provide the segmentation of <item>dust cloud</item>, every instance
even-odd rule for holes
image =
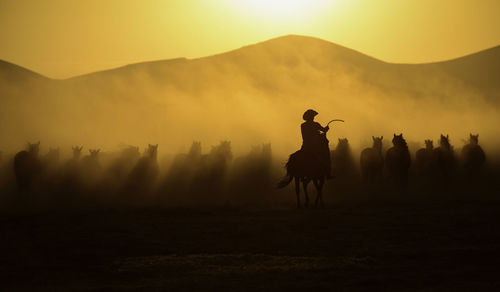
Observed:
[[[72,145],[84,146],[84,156],[89,149],[99,149],[107,168],[126,148],[141,147],[134,159],[139,159],[149,144],[158,144],[159,178],[168,182],[168,172],[180,155],[189,155],[193,141],[201,141],[199,153],[209,155],[226,141],[230,141],[231,159],[255,156],[264,145],[271,145],[272,161],[266,171],[274,179],[283,174],[282,168],[287,156],[301,147],[300,125],[302,113],[311,107],[319,112],[317,119],[322,125],[334,118],[343,119],[346,123],[334,123],[328,135],[331,150],[335,148],[338,138],[347,138],[352,148],[354,160],[358,161],[361,149],[371,146],[373,136],[385,136],[384,149],[391,147],[390,140],[394,133],[403,133],[410,147],[411,155],[424,146],[424,139],[432,139],[437,147],[440,134],[448,134],[458,154],[471,133],[479,135],[479,142],[487,154],[488,161],[496,161],[499,144],[497,137],[500,116],[498,104],[499,89],[479,89],[452,74],[439,64],[408,65],[388,64],[343,47],[312,38],[289,36],[250,46],[224,54],[194,60],[180,59],[138,64],[63,80],[51,80],[20,69],[12,69],[1,78],[0,123],[2,163],[8,163],[15,153],[25,148],[27,142],[41,141],[40,155],[44,155],[52,148],[59,148],[62,161],[70,159]]]
[[[370,145],[371,135],[388,137],[394,133],[402,133],[415,145],[423,145],[424,139],[437,139],[441,133],[450,135],[454,146],[461,147],[470,133],[480,133],[480,143],[490,152],[498,148],[496,133],[500,118],[497,103],[493,104],[477,90],[433,67],[387,64],[347,49],[317,40],[289,37],[248,47],[221,55],[192,60],[185,59],[139,64],[64,80],[48,80],[36,78],[14,82],[4,80],[2,86],[1,132],[6,139],[2,139],[0,149],[9,152],[18,151],[28,141],[43,141],[42,146],[60,147],[66,152],[72,144],[112,151],[120,145],[144,145],[156,142],[161,145],[161,155],[185,150],[195,140],[203,142],[204,148],[224,140],[231,140],[235,152],[244,153],[254,145],[271,143],[276,154],[285,156],[300,147],[301,141],[299,129],[302,112],[311,107],[319,112],[317,119],[322,125],[334,117],[346,120],[346,124],[335,124],[329,138],[334,143],[338,137],[346,137],[356,149]]]

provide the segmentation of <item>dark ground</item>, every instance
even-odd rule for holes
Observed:
[[[221,208],[100,208],[88,210],[20,212],[16,211],[4,212],[0,215],[0,275],[1,291],[71,291],[156,290],[175,291],[224,290],[229,291],[324,290],[347,291],[492,291],[500,289],[500,201],[494,200],[477,201],[467,200],[421,200],[417,202],[372,202],[358,203],[340,202],[322,210],[285,208],[254,209],[233,207]]]

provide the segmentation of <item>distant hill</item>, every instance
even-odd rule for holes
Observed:
[[[415,78],[419,79],[423,77],[431,79],[435,76],[444,75],[454,78],[487,94],[496,93],[500,90],[500,83],[497,79],[500,75],[500,46],[452,60],[442,62],[422,64],[399,64],[387,63],[339,45],[316,38],[292,35],[288,35],[221,54],[192,60],[182,58],[170,60],[140,63],[130,65],[115,69],[93,73],[71,79],[100,78],[105,75],[109,77],[130,77],[131,72],[142,71],[161,82],[174,83],[176,79],[162,79],[174,75],[182,75],[182,70],[190,69],[199,72],[204,72],[203,67],[231,64],[252,77],[257,84],[261,81],[267,83],[273,83],[274,76],[267,81],[262,81],[263,72],[267,72],[277,66],[282,66],[291,70],[300,62],[306,62],[315,68],[326,71],[334,69],[342,66],[346,70],[363,71],[362,74],[366,82],[373,82],[383,86],[392,87],[384,78],[401,77],[410,79]],[[258,55],[263,56],[255,60]]]
[[[10,140],[0,146],[19,145],[27,140],[40,139],[54,145],[58,142],[109,146],[120,142],[137,144],[158,141],[176,149],[194,139],[200,139],[210,144],[222,139],[232,139],[242,144],[271,141],[287,150],[300,141],[296,132],[284,137],[284,132],[297,129],[293,125],[300,122],[301,112],[309,107],[318,108],[324,120],[338,115],[351,120],[349,131],[340,129],[337,134],[356,138],[361,143],[377,133],[405,132],[417,141],[429,136],[435,137],[439,131],[447,131],[463,137],[468,130],[485,133],[486,138],[494,136],[486,126],[499,120],[498,109],[500,102],[500,46],[449,61],[425,64],[394,64],[381,61],[351,49],[316,38],[291,35],[273,39],[225,53],[196,59],[177,59],[140,63],[61,80],[53,80],[8,62],[0,61],[0,132]],[[423,121],[435,125],[431,128],[421,125]],[[458,119],[464,120],[469,126],[465,127]]]
[[[0,61],[0,81],[14,84],[20,86],[25,82],[30,81],[38,80],[42,81],[47,81],[50,79],[42,75],[17,65],[1,60]]]
[[[433,66],[440,66],[446,73],[451,75],[467,84],[475,87],[479,90],[498,94],[500,87],[499,76],[500,78],[500,46],[495,47],[473,54],[453,60],[437,63]]]

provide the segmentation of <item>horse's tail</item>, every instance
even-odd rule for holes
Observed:
[[[283,188],[289,184],[293,179],[294,175],[297,175],[297,170],[300,157],[301,150],[298,151],[290,155],[288,160],[286,164],[285,163],[285,168],[287,172],[286,176],[277,184],[277,188]]]
[[[289,175],[288,175],[284,177],[281,181],[277,183],[277,188],[282,188],[286,187],[293,179],[293,176]]]

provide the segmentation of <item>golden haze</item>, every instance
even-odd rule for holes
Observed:
[[[493,0],[472,1],[432,0],[399,1],[395,0],[366,1],[362,0],[318,0],[266,1],[267,8],[263,1],[239,0],[140,0],[121,1],[117,0],[79,0],[75,1],[53,0],[20,0],[12,1],[0,0],[0,58],[55,78],[64,78],[136,62],[181,57],[195,58],[222,52],[282,35],[296,34],[313,36],[332,41],[357,50],[385,61],[411,63],[428,62],[453,58],[500,44],[500,2]]]
[[[412,149],[422,146],[424,139],[434,139],[436,144],[441,133],[450,135],[452,143],[457,149],[461,148],[471,132],[480,134],[480,142],[489,154],[500,145],[497,138],[500,115],[498,111],[499,87],[497,80],[500,58],[500,47],[452,62],[422,65],[399,65],[385,63],[344,47],[323,40],[302,36],[284,36],[224,54],[192,60],[182,59],[138,64],[61,81],[36,78],[32,80],[19,73],[19,80],[12,75],[0,88],[4,98],[0,100],[0,131],[10,139],[0,141],[0,148],[10,152],[20,148],[28,141],[42,141],[44,149],[60,146],[68,152],[71,145],[83,145],[87,148],[101,148],[105,151],[112,151],[120,145],[135,145],[160,144],[160,155],[187,149],[193,140],[201,141],[205,152],[222,140],[231,140],[235,153],[243,153],[262,143],[271,143],[274,154],[283,157],[299,148],[301,142],[300,131],[301,115],[306,108],[314,108],[320,112],[317,118],[322,124],[333,118],[344,118],[347,123],[335,125],[329,137],[335,146],[339,137],[348,137],[356,151],[371,144],[371,136],[385,136],[384,146],[390,146],[393,133],[404,133]]]

